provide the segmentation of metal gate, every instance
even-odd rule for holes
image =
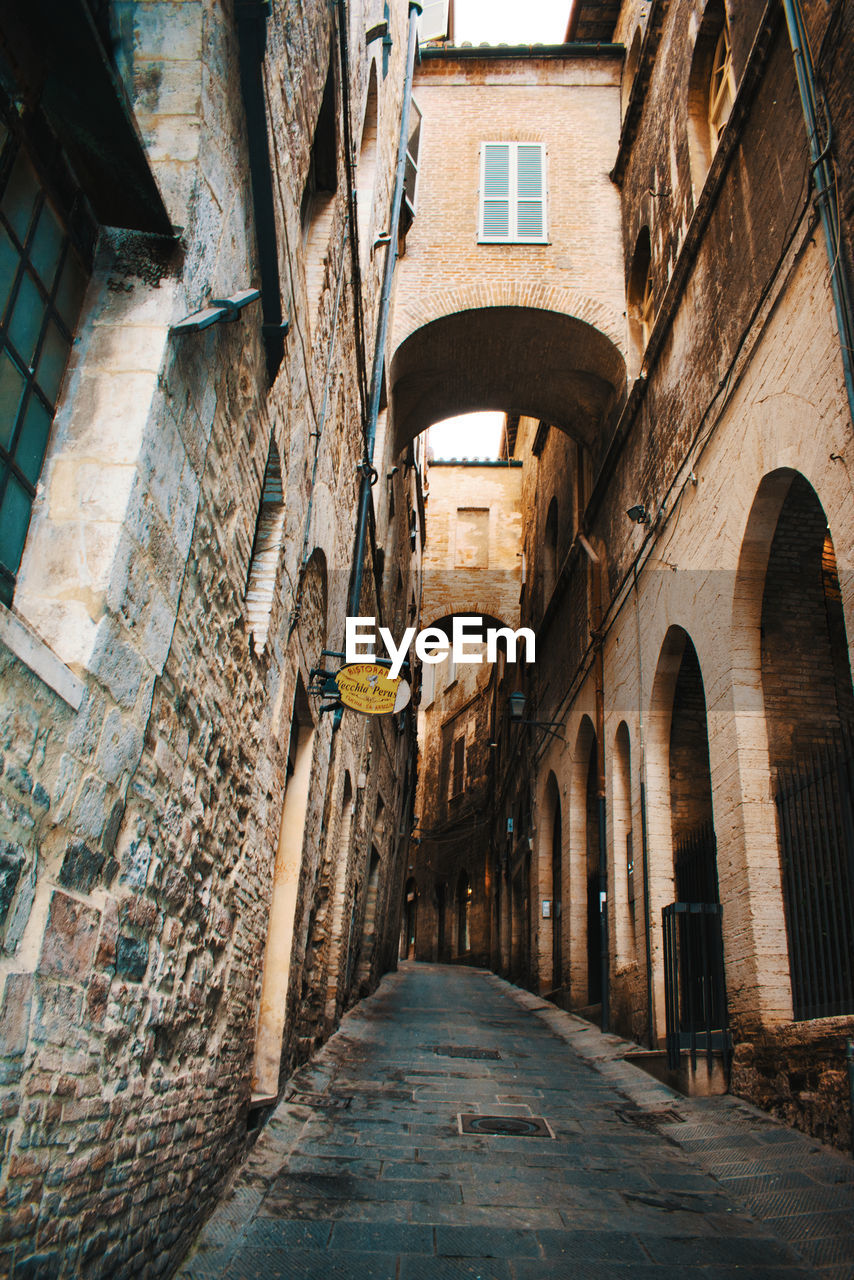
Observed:
[[[810,757],[792,768],[780,769],[776,797],[794,1018],[802,1020],[854,1012],[854,806],[854,749],[849,738],[841,745],[816,747]]]
[[[721,924],[722,908],[719,903],[698,903],[676,902],[663,908],[666,1037],[667,1063],[671,1069],[677,1068],[682,1050],[690,1051],[692,1067],[696,1069],[698,1053],[706,1052],[710,1072],[715,1053],[721,1053],[725,1069],[729,1066],[731,1047],[728,1024]]]

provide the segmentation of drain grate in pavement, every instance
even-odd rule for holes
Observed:
[[[659,1125],[671,1123],[683,1123],[683,1117],[673,1109],[643,1110],[632,1107],[618,1107],[615,1112],[621,1121],[649,1131],[656,1131]]]
[[[300,1091],[293,1091],[286,1095],[286,1101],[298,1105],[305,1106],[315,1109],[348,1109],[352,1101],[352,1096],[347,1096],[331,1094],[324,1094]]]
[[[460,1059],[475,1060],[496,1060],[501,1058],[499,1051],[495,1049],[472,1046],[437,1045],[434,1050],[437,1055]]]
[[[545,1119],[540,1117],[494,1116],[466,1114],[458,1114],[459,1130],[461,1134],[518,1137],[548,1137],[553,1139],[555,1135]]]

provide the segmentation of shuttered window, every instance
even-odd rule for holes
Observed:
[[[449,0],[424,0],[422,13],[418,21],[418,28],[419,40],[423,42],[443,40],[449,36]]]
[[[545,149],[543,144],[523,142],[484,142],[481,148],[481,167],[479,241],[486,243],[545,243],[547,239],[545,196]]]

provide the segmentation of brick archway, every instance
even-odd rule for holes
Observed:
[[[538,310],[574,318],[597,329],[624,354],[625,338],[625,322],[623,316],[586,295],[536,280],[522,281],[481,281],[458,288],[443,289],[407,298],[406,305],[396,312],[392,331],[394,352],[418,330],[431,323],[459,313],[510,307]]]
[[[626,383],[625,361],[613,335],[613,325],[596,303],[585,306],[601,322],[607,320],[611,334],[577,313],[549,309],[547,302],[570,302],[569,296],[534,284],[501,291],[501,296],[485,302],[483,287],[471,291],[472,306],[451,311],[450,305],[467,299],[443,296],[447,309],[412,330],[397,347],[388,367],[391,410],[398,450],[433,423],[448,417],[486,409],[538,417],[566,431],[588,447],[594,447],[623,399]],[[422,303],[425,316],[440,309],[439,300]],[[505,292],[518,296],[518,302],[508,302]]]

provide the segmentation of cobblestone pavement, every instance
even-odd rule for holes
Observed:
[[[482,971],[407,963],[346,1017],[338,1033],[290,1083],[297,1096],[281,1104],[179,1273],[183,1280],[263,1280],[544,1280],[693,1280],[784,1280],[820,1276],[830,1280],[854,1278],[854,1168],[852,1161],[781,1125],[736,1098],[686,1099],[619,1059],[627,1044]],[[462,1133],[460,1116],[543,1117],[548,1129],[532,1136]],[[454,1056],[465,1050],[485,1056]]]

